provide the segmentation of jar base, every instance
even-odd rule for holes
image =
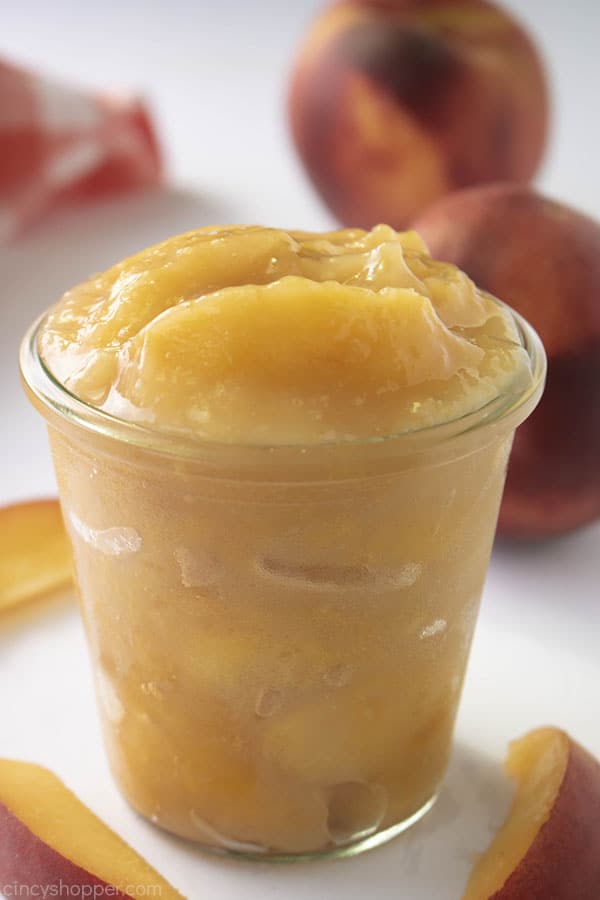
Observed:
[[[248,861],[271,863],[290,863],[315,860],[338,859],[352,857],[387,843],[410,828],[422,819],[433,808],[438,796],[437,792],[431,797],[415,812],[403,820],[390,826],[385,829],[349,842],[342,845],[329,846],[321,850],[297,853],[288,853],[266,850],[240,850],[222,847],[194,841],[193,847],[212,855],[216,855]],[[167,830],[162,826],[154,825],[162,830]]]

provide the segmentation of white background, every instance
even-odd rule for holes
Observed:
[[[458,900],[475,853],[483,848],[507,808],[511,792],[499,768],[507,740],[546,721],[565,727],[599,756],[600,528],[598,524],[559,541],[524,547],[497,546],[494,553],[457,730],[457,750],[445,790],[435,810],[416,829],[386,847],[351,861],[282,867],[229,862],[204,855],[155,831],[130,812],[111,783],[102,754],[80,624],[70,602],[58,603],[36,616],[13,616],[0,623],[0,755],[35,760],[49,765],[98,813],[150,859],[188,898],[319,900],[372,897],[376,900]],[[248,221],[318,229],[332,224],[304,177],[290,147],[283,110],[287,74],[299,36],[320,4],[314,0],[241,0],[93,3],[75,0],[3,3],[0,13],[0,53],[83,85],[139,89],[150,99],[166,149],[173,188],[154,194],[55,217],[10,248],[0,249],[0,502],[54,492],[54,482],[42,424],[22,397],[15,368],[19,336],[33,317],[78,279],[168,234],[211,222]],[[600,218],[600,181],[597,158],[600,141],[600,5],[593,0],[521,0],[508,3],[530,25],[548,59],[554,94],[553,138],[539,181],[545,190]]]

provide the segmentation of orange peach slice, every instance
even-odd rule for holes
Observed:
[[[71,579],[71,568],[70,551],[58,501],[50,498],[0,507],[0,611],[36,597],[40,597],[68,584]]]
[[[600,896],[600,763],[561,730],[548,727],[536,730],[511,744],[505,766],[507,773],[517,781],[517,793],[506,821],[472,872],[463,900],[598,900]]]
[[[159,896],[164,900],[182,897],[174,888],[75,797],[52,772],[37,765],[0,759],[0,885],[19,886],[20,891],[42,887],[50,897],[62,885],[77,889],[77,896],[87,897],[108,896],[120,898],[147,896]]]

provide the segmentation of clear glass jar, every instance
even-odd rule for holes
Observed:
[[[113,418],[71,396],[46,370],[37,350],[38,320],[22,343],[21,368],[28,395],[47,421],[63,510],[72,543],[76,576],[111,766],[123,793],[136,810],[165,829],[214,849],[260,858],[350,854],[386,841],[420,818],[432,806],[448,765],[454,722],[493,537],[514,430],[535,407],[543,387],[546,361],[540,341],[528,324],[514,315],[535,376],[524,393],[501,396],[477,412],[447,424],[383,439],[305,447],[229,446],[161,433]]]

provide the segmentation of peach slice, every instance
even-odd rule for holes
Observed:
[[[517,781],[517,793],[506,821],[472,872],[463,900],[598,900],[600,896],[600,763],[561,730],[547,727],[533,731],[511,744],[505,766],[507,773]]]
[[[77,896],[86,897],[109,896],[121,898],[145,896],[159,896],[164,900],[173,900],[182,896],[147,863],[76,798],[51,771],[37,765],[9,760],[0,760],[0,885],[19,886],[19,890],[41,886],[50,895],[62,885],[77,888]]]
[[[68,584],[71,579],[71,566],[70,551],[58,501],[54,499],[46,499],[14,504],[0,508],[0,611],[36,597],[40,597]]]

